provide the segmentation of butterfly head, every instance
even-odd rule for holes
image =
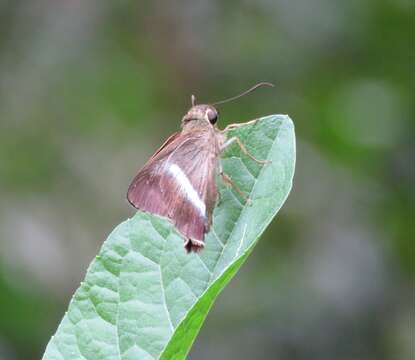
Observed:
[[[211,105],[200,104],[202,105],[196,105],[192,106],[185,116],[184,116],[182,121],[183,125],[187,124],[191,122],[197,123],[201,123],[213,125],[217,122],[219,114],[217,110]]]

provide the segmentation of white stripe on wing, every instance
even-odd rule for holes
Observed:
[[[179,185],[181,190],[184,192],[188,200],[198,209],[202,216],[206,216],[206,205],[201,199],[191,183],[186,175],[177,164],[171,164],[168,168],[168,172],[172,175]]]

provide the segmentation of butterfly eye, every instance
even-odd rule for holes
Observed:
[[[208,119],[211,124],[215,124],[217,121],[218,117],[218,113],[215,111],[209,110],[207,113],[207,115]]]

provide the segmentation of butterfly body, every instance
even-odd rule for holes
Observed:
[[[208,232],[212,222],[212,214],[218,195],[216,180],[219,168],[219,156],[226,136],[216,128],[217,112],[215,108],[209,105],[197,105],[192,107],[182,120],[182,131],[172,135],[167,140],[139,172],[130,185],[127,196],[130,203],[138,209],[169,218],[184,237],[186,249],[196,251],[202,248],[204,244],[204,236]]]

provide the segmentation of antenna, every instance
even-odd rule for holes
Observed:
[[[266,86],[269,87],[274,87],[275,85],[271,83],[267,82],[260,82],[249,89],[245,91],[240,94],[230,98],[213,103],[212,105],[217,105],[232,101],[248,94],[252,92],[258,88]]]

